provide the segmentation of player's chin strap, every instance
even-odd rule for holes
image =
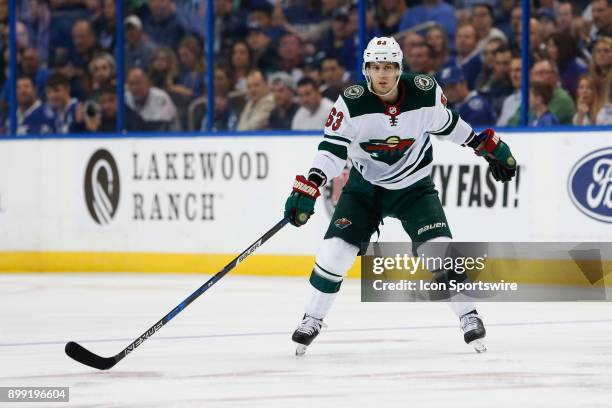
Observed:
[[[391,90],[384,94],[380,94],[374,91],[371,85],[371,81],[370,77],[367,73],[363,76],[365,76],[367,84],[368,90],[374,94],[380,97],[384,97],[390,94],[395,90],[398,85],[399,81],[401,77],[401,73],[398,75],[395,84],[391,89]]]

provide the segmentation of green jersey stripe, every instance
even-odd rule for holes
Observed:
[[[433,162],[433,150],[432,146],[430,146],[425,153],[424,157],[423,158],[415,168],[403,177],[401,179],[394,181],[394,183],[398,183],[414,174],[415,173]]]
[[[391,182],[395,182],[396,179],[412,169],[413,167],[417,166],[422,159],[423,154],[425,150],[429,147],[431,148],[431,144],[430,140],[427,140],[427,141],[422,147],[418,154],[416,159],[415,162],[408,166],[403,169],[399,173],[380,181],[383,183]]]
[[[331,153],[341,159],[346,160],[348,156],[347,148],[344,146],[325,141],[323,141],[318,145],[318,150],[322,150],[327,151]]]
[[[430,134],[438,136],[446,136],[450,134],[454,129],[455,128],[458,121],[459,117],[458,113],[454,111],[451,111],[452,119],[450,125],[444,129],[440,131],[436,132],[430,132]]]
[[[338,136],[334,136],[326,134],[324,134],[324,138],[339,141],[349,144],[352,142],[348,139],[343,137]]]
[[[430,134],[434,134],[443,130],[449,125],[452,120],[452,114],[450,110],[446,109],[447,117],[447,119],[443,126],[438,129],[434,131],[429,132]]]

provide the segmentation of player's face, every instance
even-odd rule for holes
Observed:
[[[371,78],[373,90],[377,93],[381,94],[385,94],[391,91],[395,86],[398,74],[400,75],[398,66],[394,63],[388,62],[373,62],[368,64],[367,71]]]

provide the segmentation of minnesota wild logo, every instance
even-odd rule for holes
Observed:
[[[401,159],[413,144],[416,140],[412,138],[408,139],[402,139],[398,136],[391,136],[384,140],[380,139],[375,139],[360,143],[360,147],[372,157],[372,159],[383,162],[389,165],[393,165]]]

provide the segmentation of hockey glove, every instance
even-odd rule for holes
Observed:
[[[308,220],[310,215],[314,214],[314,207],[316,199],[321,195],[317,185],[313,182],[308,180],[302,175],[298,175],[295,179],[292,192],[285,204],[285,209],[284,216],[288,218],[291,224],[298,227],[304,225]]]
[[[489,128],[485,130],[477,136],[480,143],[475,149],[476,154],[485,158],[489,164],[489,167],[495,180],[505,182],[511,180],[516,174],[516,161],[512,154],[508,145],[501,140],[494,130]]]

